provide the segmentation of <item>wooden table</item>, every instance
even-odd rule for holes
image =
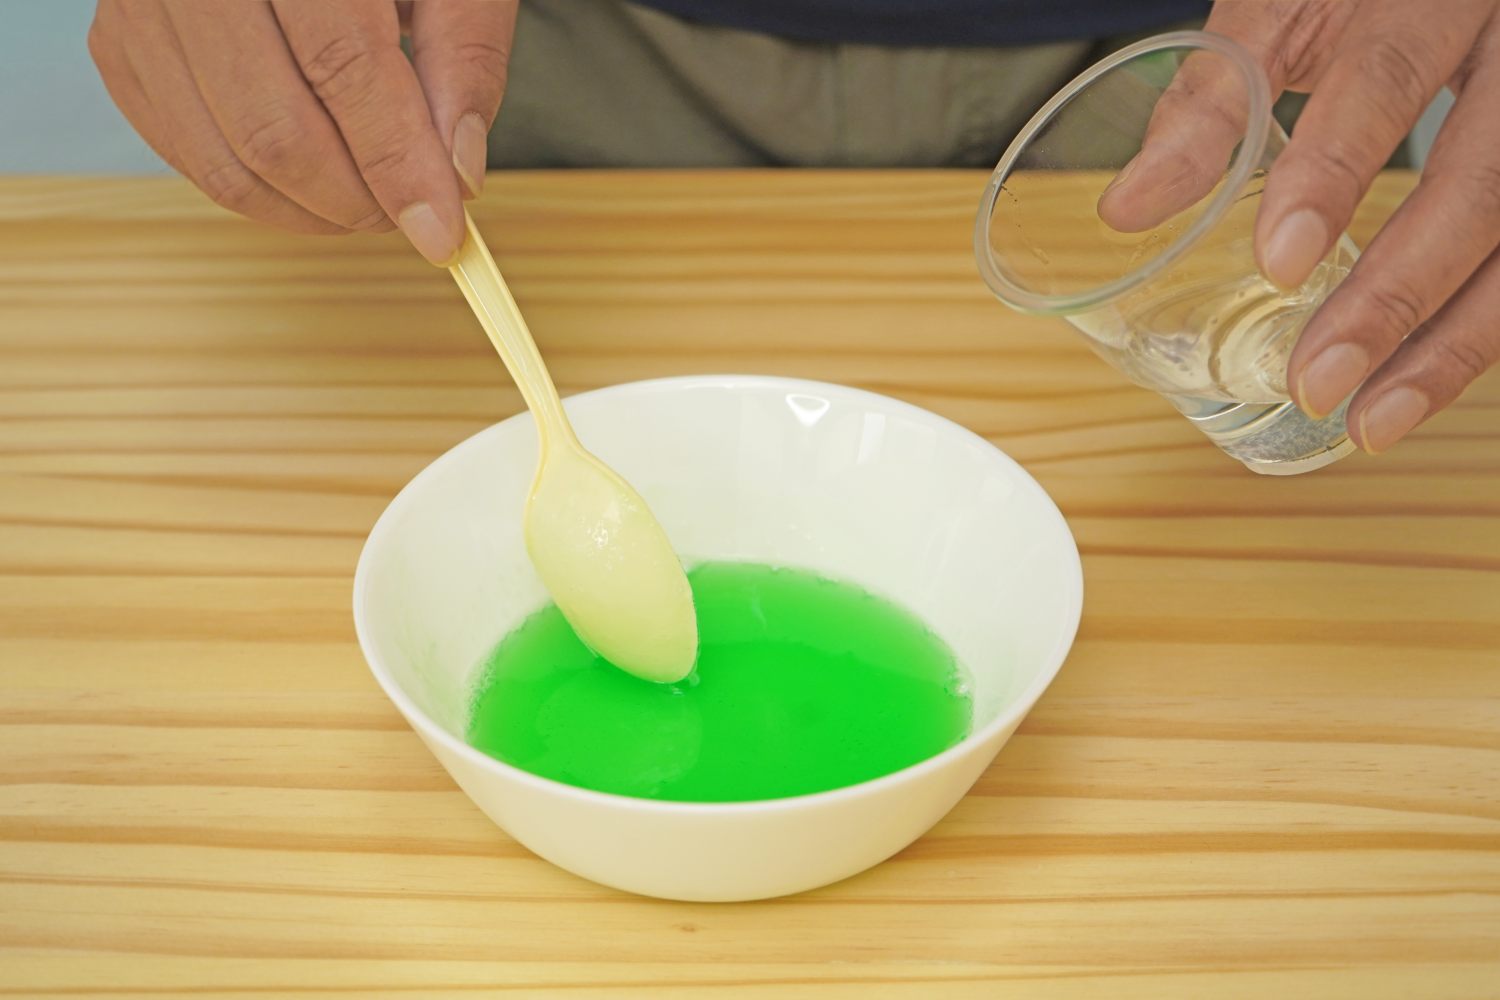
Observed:
[[[1284,481],[1244,473],[1152,394],[1126,385],[1055,321],[1014,316],[987,296],[969,261],[969,224],[982,179],[973,173],[590,174],[497,176],[478,211],[565,392],[656,375],[750,370],[848,382],[899,396],[964,422],[1027,464],[1068,515],[1085,557],[1087,604],[1078,646],[1046,698],[969,797],[933,833],[873,872],[798,898],[743,906],[649,901],[593,886],[532,857],[493,827],[452,784],[371,682],[351,633],[350,576],[365,533],[394,492],[431,458],[520,404],[453,286],[394,238],[319,240],[281,236],[219,213],[175,181],[7,180],[0,184],[0,996],[478,998],[878,998],[1454,997],[1500,996],[1500,377],[1493,373],[1391,454]],[[1363,241],[1412,181],[1385,177],[1354,228]]]

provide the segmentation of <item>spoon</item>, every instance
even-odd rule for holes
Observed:
[[[524,533],[528,553],[546,589],[581,640],[614,665],[645,680],[666,683],[681,681],[692,671],[697,655],[698,633],[691,591],[683,567],[658,521],[635,490],[580,443],[564,411],[552,379],[516,303],[471,217],[465,212],[467,239],[448,267],[518,387],[538,426],[539,462],[525,508]]]

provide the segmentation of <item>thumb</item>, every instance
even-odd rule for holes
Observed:
[[[519,0],[424,0],[413,5],[411,38],[414,67],[425,94],[435,128],[447,146],[457,172],[470,197],[479,194],[484,182],[488,131],[498,111],[504,90]]]

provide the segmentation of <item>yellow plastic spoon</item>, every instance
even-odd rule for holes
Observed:
[[[528,553],[547,590],[577,634],[592,649],[623,670],[652,682],[677,682],[690,674],[697,656],[698,634],[692,595],[684,570],[664,531],[636,490],[581,445],[565,414],[552,379],[513,298],[474,223],[466,211],[467,238],[449,269],[517,384],[540,432],[538,466],[525,509],[524,530]]]

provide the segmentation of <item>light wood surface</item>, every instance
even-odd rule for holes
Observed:
[[[589,174],[496,176],[476,213],[565,392],[643,377],[745,370],[830,379],[888,392],[966,423],[1026,464],[1062,506],[1084,551],[1087,593],[1082,635],[1058,681],[969,797],[933,833],[873,872],[798,898],[743,906],[646,901],[593,886],[537,860],[500,833],[460,794],[371,682],[351,633],[349,580],[364,535],[387,501],[425,462],[521,403],[450,279],[392,238],[321,240],[282,236],[221,214],[175,181],[0,181],[0,996],[735,998],[1500,997],[1500,376],[1492,374],[1392,453],[1284,481],[1244,473],[1152,394],[1124,384],[1057,321],[1015,316],[987,296],[970,263],[969,226],[983,178],[971,173]],[[1385,177],[1353,229],[1363,242],[1412,182]]]

